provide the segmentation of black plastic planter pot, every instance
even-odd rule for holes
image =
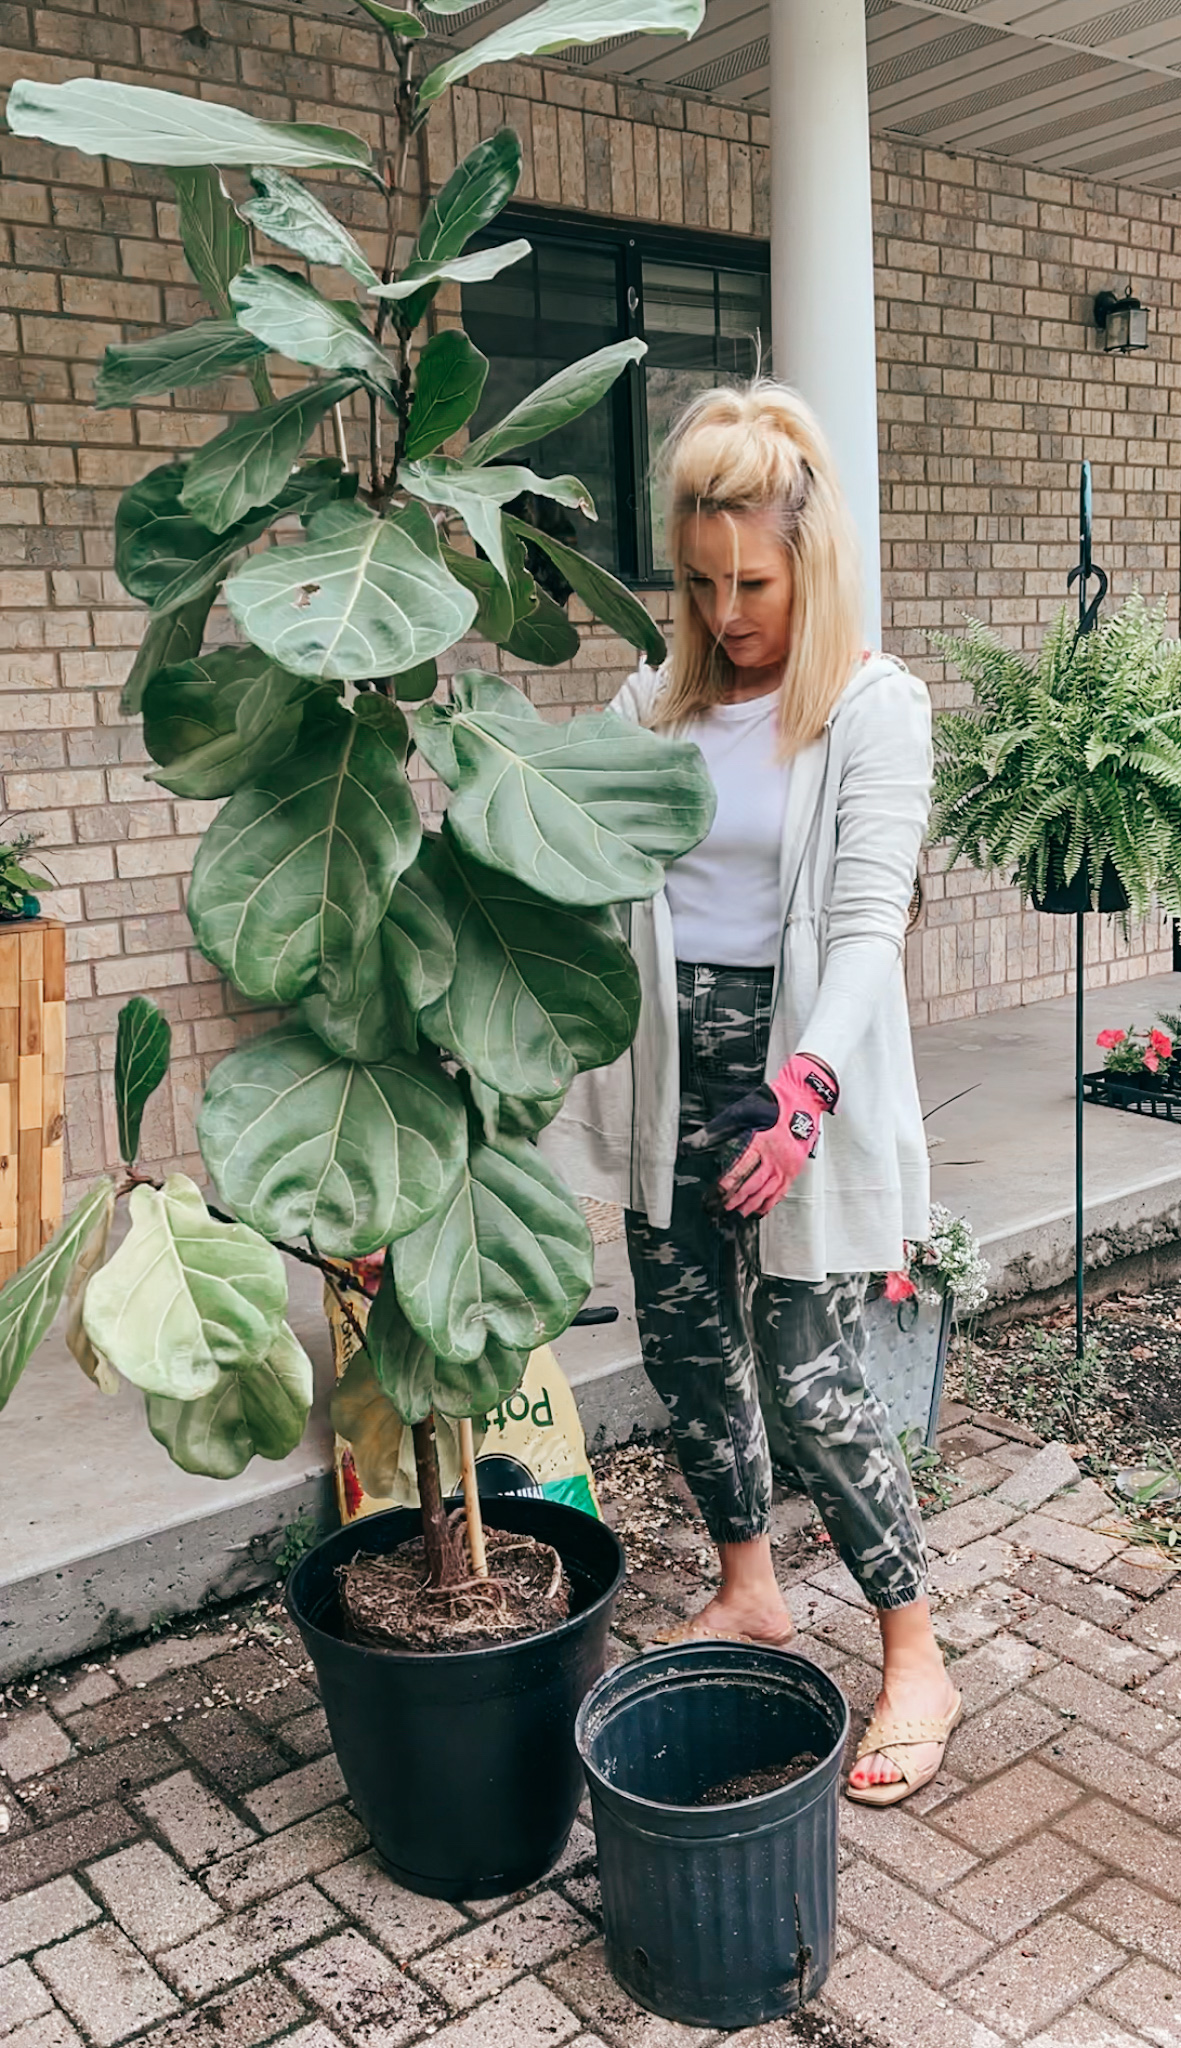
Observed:
[[[1128,896],[1110,857],[1105,859],[1100,875],[1097,905],[1093,900],[1089,859],[1085,856],[1076,874],[1069,884],[1062,880],[1062,856],[1056,848],[1051,857],[1045,892],[1032,889],[1031,896],[1034,908],[1043,913],[1063,915],[1089,912],[1096,908],[1102,913],[1112,914],[1124,912],[1129,908]]]
[[[438,1654],[379,1650],[344,1639],[336,1571],[358,1552],[385,1553],[421,1532],[417,1509],[395,1509],[359,1519],[326,1538],[295,1568],[287,1584],[287,1605],[317,1671],[332,1741],[351,1796],[384,1867],[406,1888],[431,1896],[452,1899],[502,1896],[535,1881],[552,1865],[567,1841],[581,1796],[582,1775],[573,1735],[578,1704],[603,1669],[609,1619],[626,1568],[620,1543],[608,1527],[580,1510],[536,1498],[497,1498],[484,1504],[488,1526],[533,1535],[558,1549],[573,1588],[573,1615],[556,1630],[511,1644]]]
[[[576,1737],[590,1786],[599,1859],[608,1967],[638,2003],[666,2018],[696,2026],[736,2030],[784,2015],[818,1992],[831,1967],[835,1941],[839,1775],[848,1725],[848,1706],[831,1677],[792,1652],[704,1641],[645,1656],[600,1678],[579,1709]],[[810,1751],[821,1761],[794,1784],[726,1805],[691,1805],[707,1788]]]

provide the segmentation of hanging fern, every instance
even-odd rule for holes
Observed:
[[[1167,634],[1165,604],[1150,608],[1138,592],[1108,621],[1080,639],[1065,606],[1051,626],[1033,660],[1000,643],[985,625],[973,620],[963,635],[932,634],[933,643],[974,691],[973,708],[937,719],[934,835],[949,842],[951,861],[965,854],[978,869],[1006,871],[1026,893],[1073,880],[1085,859],[1093,886],[1110,858],[1136,915],[1145,915],[1154,899],[1168,912],[1181,911],[1181,643]]]

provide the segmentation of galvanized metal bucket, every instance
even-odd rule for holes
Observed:
[[[954,1317],[954,1300],[949,1292],[938,1305],[912,1298],[896,1305],[881,1296],[867,1303],[865,1311],[866,1347],[863,1359],[867,1381],[886,1407],[899,1439],[934,1446],[946,1359]]]

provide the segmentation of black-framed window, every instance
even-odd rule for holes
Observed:
[[[536,385],[570,363],[615,340],[638,335],[648,343],[647,356],[618,380],[609,398],[570,426],[512,457],[546,474],[575,473],[591,490],[599,516],[594,524],[549,503],[541,509],[554,530],[632,584],[659,584],[671,578],[663,546],[663,511],[652,481],[661,444],[681,407],[701,389],[750,375],[769,354],[769,254],[767,244],[703,233],[563,218],[542,210],[513,208],[483,240],[530,239],[533,255],[488,281],[463,287],[463,322],[473,342],[489,359],[490,370],[472,431],[482,432]]]

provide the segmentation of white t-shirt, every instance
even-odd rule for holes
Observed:
[[[666,891],[672,913],[676,958],[687,963],[745,967],[773,967],[778,956],[780,933],[780,860],[790,767],[776,756],[780,699],[778,691],[744,702],[718,705],[677,733],[699,745],[717,792],[717,813],[707,838],[667,869]]]

